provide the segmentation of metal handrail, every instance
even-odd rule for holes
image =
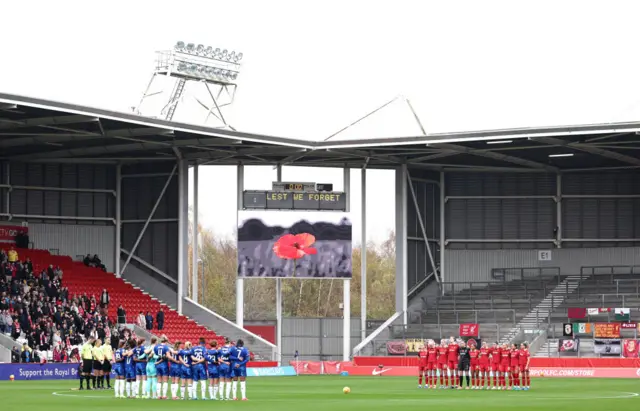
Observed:
[[[435,310],[423,310],[422,313],[427,314],[432,311],[436,314],[437,318],[437,324],[441,324],[441,315],[444,314],[451,313],[455,314],[455,322],[460,324],[460,314],[469,313],[474,313],[474,322],[478,324],[478,313],[493,313],[493,319],[497,320],[498,316],[496,314],[503,312],[511,313],[511,321],[515,324],[517,323],[516,314],[516,309],[500,309],[494,310],[490,309],[484,310],[441,310],[437,309]]]
[[[632,265],[623,265],[619,266],[615,265],[608,266],[581,266],[581,275],[586,275],[590,276],[597,275],[635,275],[640,274],[640,266]],[[598,273],[595,271],[609,271],[602,273]],[[620,273],[620,270],[625,271]]]

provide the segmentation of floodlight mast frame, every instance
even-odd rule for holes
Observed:
[[[186,89],[195,90],[195,87],[204,87],[211,102],[205,102],[194,96],[193,97],[207,112],[201,123],[208,124],[212,116],[217,120],[217,127],[235,130],[227,121],[222,109],[233,104],[237,87],[236,80],[240,70],[239,60],[232,61],[179,50],[175,49],[157,52],[156,67],[135,111],[139,115],[145,115],[142,109],[145,102],[148,98],[164,94],[170,96],[157,117],[170,121],[173,120],[176,110],[186,95]],[[172,83],[172,90],[168,93],[164,88],[157,91],[152,91],[159,75],[164,77],[163,86],[169,88]]]

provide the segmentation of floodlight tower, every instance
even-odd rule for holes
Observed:
[[[159,115],[153,116],[172,121],[178,107],[187,94],[184,90],[188,89],[195,101],[207,111],[203,123],[207,123],[213,116],[220,123],[218,127],[231,128],[223,114],[223,108],[233,103],[237,86],[236,81],[239,75],[243,53],[191,43],[186,44],[182,41],[178,41],[172,50],[157,52],[156,68],[136,110],[137,115],[150,115],[142,110],[143,105],[148,98],[163,94],[170,88],[168,98],[162,101],[163,105]],[[203,101],[194,93],[203,87],[211,100],[208,104]],[[165,90],[151,92],[152,88],[159,78],[164,78],[163,85]]]

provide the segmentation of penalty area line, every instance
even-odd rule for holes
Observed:
[[[540,397],[536,396],[532,396],[531,399],[538,400],[587,400],[610,399],[626,399],[639,397],[640,393],[624,392],[619,393],[623,395],[603,396],[582,396],[578,397],[574,396],[542,396]],[[508,395],[509,398],[519,397],[522,396],[518,394],[516,395]]]
[[[84,398],[111,398],[107,396],[87,395],[76,395],[67,393],[53,392],[52,395],[57,396],[67,397]]]

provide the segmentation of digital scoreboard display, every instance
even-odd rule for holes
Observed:
[[[342,211],[346,211],[346,193],[342,192],[290,192],[268,191],[245,191],[243,194],[243,209],[303,210],[315,210]]]

